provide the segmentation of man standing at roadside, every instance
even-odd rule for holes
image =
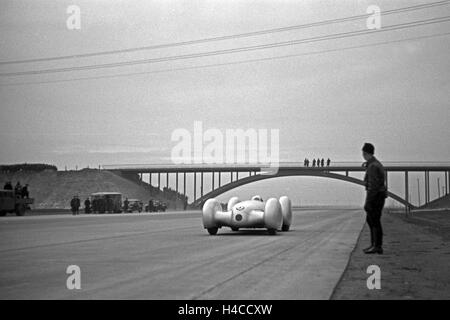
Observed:
[[[362,149],[363,156],[366,161],[366,171],[364,179],[367,193],[364,208],[366,212],[366,220],[370,229],[371,241],[371,247],[364,249],[364,253],[368,254],[372,254],[376,253],[381,254],[383,253],[382,244],[382,239],[383,235],[381,221],[382,212],[387,194],[387,191],[385,185],[385,171],[382,164],[374,157],[374,146],[369,143],[365,143]]]
[[[22,198],[27,198],[28,200],[29,196],[29,192],[28,188],[29,186],[30,185],[26,184],[25,185],[22,189],[21,194]]]
[[[15,186],[14,190],[16,194],[16,198],[17,196],[20,197],[21,197],[22,191],[22,187],[20,183],[20,182],[19,180]]]
[[[80,201],[78,197],[79,196],[74,196],[70,203],[72,212],[72,215],[78,215],[79,213]]]
[[[91,213],[91,203],[89,199],[90,198],[86,198],[85,202],[84,200],[85,209],[85,213]]]

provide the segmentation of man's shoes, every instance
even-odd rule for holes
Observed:
[[[375,247],[372,245],[370,247],[363,249],[363,252],[366,253],[366,252],[371,250]]]
[[[366,251],[364,251],[364,253],[369,254],[383,254],[383,250],[382,247],[373,247],[371,248]]]

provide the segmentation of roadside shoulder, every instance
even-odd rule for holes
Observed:
[[[382,218],[385,237],[384,249],[385,253],[381,255],[365,255],[362,251],[369,242],[369,231],[367,226],[364,227],[349,261],[348,265],[341,279],[335,289],[331,299],[450,299],[450,293],[450,254],[449,237],[443,236],[450,224],[450,215],[443,211],[439,216],[427,217],[433,221],[424,224],[423,220],[404,217],[404,214],[394,213],[385,213]],[[366,273],[371,265],[379,266],[380,270],[380,277],[381,289],[368,289],[367,281],[371,273]],[[437,229],[437,225],[442,226]]]

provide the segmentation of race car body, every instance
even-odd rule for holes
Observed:
[[[271,198],[265,202],[258,196],[254,196],[251,200],[241,201],[236,197],[233,197],[229,200],[226,211],[222,211],[221,204],[215,199],[210,199],[206,201],[203,207],[203,223],[204,227],[212,235],[216,234],[219,228],[224,226],[229,227],[234,231],[244,228],[266,228],[270,234],[276,234],[276,230],[288,231],[292,221],[292,216],[291,203],[288,197],[284,196],[279,199]]]

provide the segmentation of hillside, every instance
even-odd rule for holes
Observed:
[[[79,171],[62,171],[46,170],[39,172],[24,171],[9,173],[0,172],[0,182],[2,187],[5,182],[10,180],[14,186],[18,180],[22,185],[29,184],[30,197],[34,198],[35,202],[32,208],[39,209],[66,209],[70,208],[70,201],[74,195],[78,195],[82,203],[91,193],[98,192],[120,192],[124,197],[141,199],[145,204],[150,198],[165,201],[168,205],[168,209],[183,209],[183,204],[182,200],[175,201],[176,196],[171,192],[163,192],[144,183],[137,183],[108,171],[91,169],[86,169]]]
[[[425,205],[421,206],[420,209],[437,209],[450,208],[450,194],[434,200]]]

